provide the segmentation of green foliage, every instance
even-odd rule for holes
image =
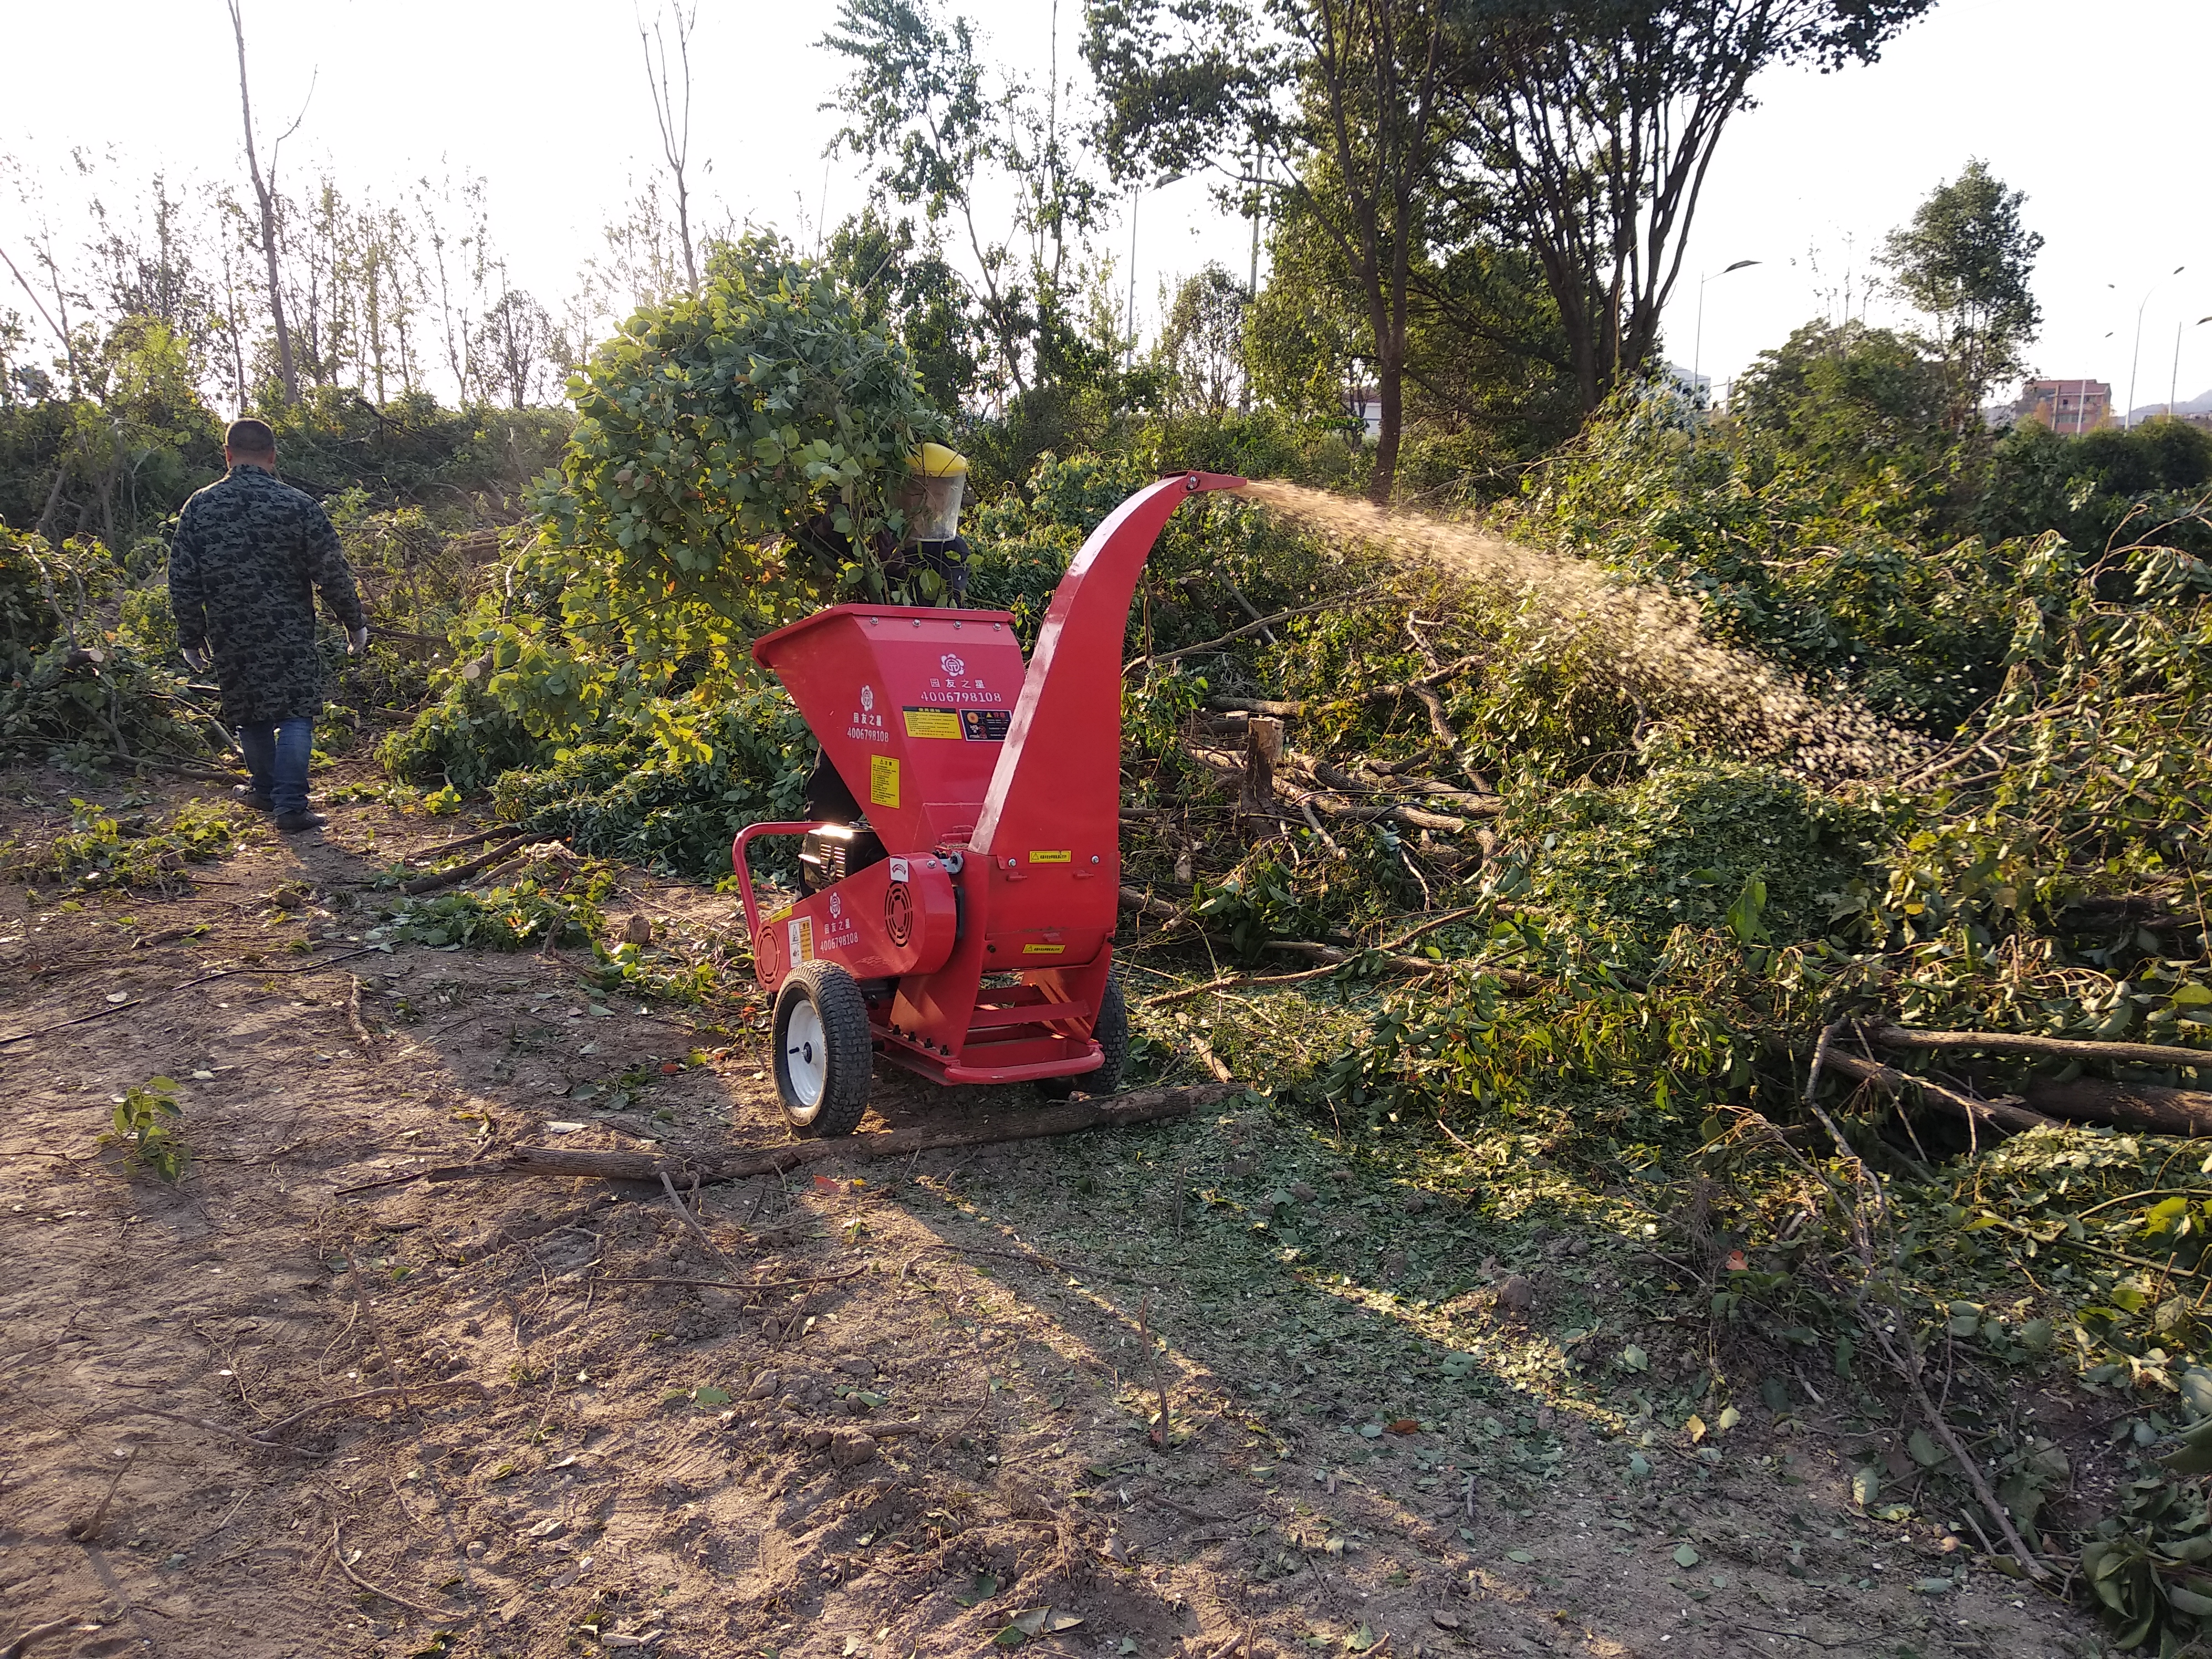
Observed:
[[[1571,927],[1606,961],[1649,967],[1679,927],[1734,935],[1741,943],[1811,941],[1829,932],[1840,890],[1863,874],[1883,837],[1879,815],[1844,805],[1765,768],[1708,763],[1668,763],[1617,787],[1567,789],[1525,803],[1520,820],[1524,854],[1497,878],[1498,889],[1543,915],[1553,928]]]
[[[578,892],[563,891],[531,877],[488,890],[469,890],[403,899],[375,936],[381,941],[506,951],[549,945],[589,943],[601,923],[596,903],[611,887],[611,878],[603,870]]]
[[[648,617],[674,620],[695,605],[744,627],[775,624],[817,605],[844,579],[866,585],[866,550],[878,531],[902,526],[893,498],[906,476],[906,459],[923,441],[944,435],[944,421],[925,401],[907,348],[864,320],[851,295],[820,270],[795,259],[774,239],[755,238],[718,252],[702,291],[640,309],[570,383],[579,416],[559,473],[538,498],[550,538],[604,562],[610,586]],[[841,559],[822,539],[795,535],[817,519],[853,550]]]
[[[2157,1640],[2162,1655],[2212,1626],[2212,1522],[2203,1489],[2154,1479],[2130,1481],[2123,1491],[2118,1512],[2100,1522],[2081,1550],[2081,1568],[2087,1588],[2121,1649],[2143,1648]]]
[[[799,817],[805,781],[813,761],[813,741],[782,690],[756,684],[731,696],[697,702],[686,724],[687,740],[679,746],[665,741],[648,726],[609,732],[603,740],[562,749],[543,770],[509,772],[499,781],[495,803],[501,816],[566,841],[580,852],[708,879],[728,877],[730,845],[738,831],[752,822]]]
[[[72,798],[70,830],[40,844],[12,840],[0,844],[0,857],[9,874],[20,878],[67,878],[79,891],[96,888],[166,888],[190,863],[213,860],[233,851],[240,822],[239,810],[228,805],[188,799],[167,820],[153,818],[142,808],[115,812],[81,799]]]
[[[189,1161],[189,1149],[179,1129],[183,1111],[177,1099],[177,1084],[169,1078],[156,1076],[142,1085],[133,1085],[115,1102],[110,1128],[98,1136],[100,1145],[122,1145],[128,1162],[173,1185],[184,1176]]]

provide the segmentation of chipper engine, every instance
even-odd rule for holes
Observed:
[[[862,1120],[878,1057],[944,1084],[1030,1083],[1048,1097],[1112,1091],[1128,1057],[1128,1017],[1111,955],[1118,907],[1121,650],[1137,575],[1170,514],[1189,495],[1242,486],[1238,477],[1194,472],[1168,477],[1127,499],[1086,539],[1054,594],[1034,651],[1025,665],[1009,612],[842,604],[759,639],[752,656],[780,678],[820,744],[827,769],[810,791],[811,821],[751,824],[735,839],[732,858],[760,981],[773,995],[774,1079],[792,1126],[804,1134],[848,1134]],[[757,838],[800,836],[801,896],[764,916],[759,911],[745,855]]]

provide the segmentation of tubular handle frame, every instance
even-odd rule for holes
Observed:
[[[749,845],[755,838],[769,836],[797,836],[830,826],[830,821],[770,822],[751,824],[740,831],[732,842],[732,855],[747,929],[748,942],[757,954],[760,922],[756,898],[746,856]]]

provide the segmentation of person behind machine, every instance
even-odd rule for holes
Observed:
[[[957,607],[964,604],[971,548],[957,531],[969,462],[946,446],[927,441],[908,459],[908,477],[897,501],[905,516],[906,531],[895,553],[886,562],[886,570],[894,580],[933,573],[943,586],[927,602]]]
[[[942,443],[927,442],[908,459],[908,474],[894,501],[906,526],[902,534],[879,528],[868,543],[890,583],[906,585],[908,604],[958,607],[964,602],[971,547],[957,531],[969,462]],[[836,528],[830,514],[816,514],[798,527],[793,540],[817,574],[826,578],[855,561],[853,538]],[[936,592],[928,593],[918,579],[926,572],[937,579]]]

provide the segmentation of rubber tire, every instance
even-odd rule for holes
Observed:
[[[1074,1076],[1040,1079],[1032,1085],[1039,1096],[1048,1100],[1067,1100],[1078,1088],[1091,1096],[1108,1096],[1118,1091],[1129,1058],[1130,1037],[1127,1006],[1117,971],[1109,975],[1092,1033],[1102,1051],[1102,1064],[1096,1071]]]
[[[774,1075],[779,1098],[793,1133],[805,1137],[852,1134],[864,1117],[872,1079],[872,1037],[864,996],[852,975],[835,964],[814,960],[798,965],[778,991],[772,1021]],[[825,1076],[821,1097],[810,1107],[799,1101],[790,1079],[785,1042],[793,1010],[802,1003],[811,1003],[823,1030]]]

